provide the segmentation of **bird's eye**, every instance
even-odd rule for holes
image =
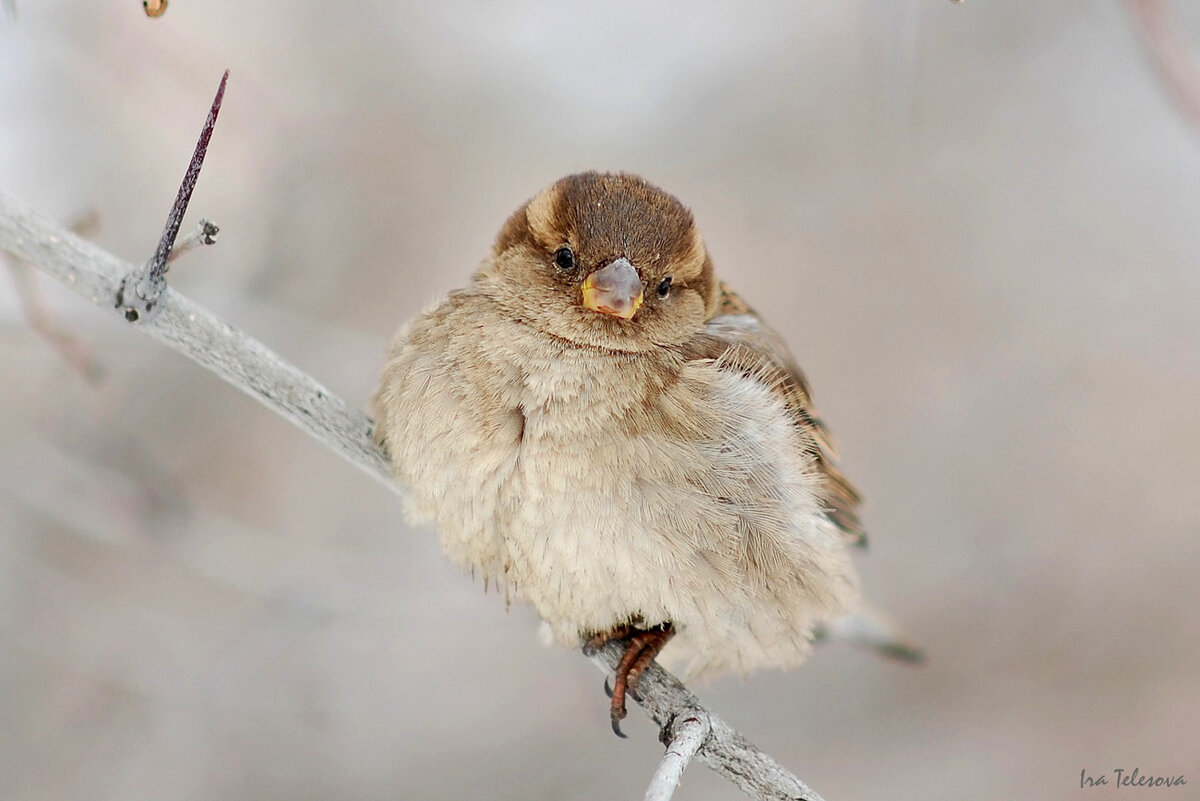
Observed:
[[[562,270],[567,271],[573,270],[576,265],[575,255],[570,247],[562,247],[555,252],[555,265]]]
[[[661,281],[657,288],[657,294],[660,299],[664,299],[668,297],[671,288],[672,282],[671,276],[668,276]]]

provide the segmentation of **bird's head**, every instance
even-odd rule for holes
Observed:
[[[575,343],[619,351],[638,352],[685,342],[712,314],[720,300],[712,264],[690,212],[673,196],[634,175],[587,172],[563,178],[541,192],[509,218],[499,235],[492,253],[476,280],[508,313],[545,333]]]

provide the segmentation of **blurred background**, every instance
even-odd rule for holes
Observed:
[[[1172,14],[1148,29],[1173,58],[1200,62],[1200,5],[1186,2],[868,0],[738,3],[172,2],[163,18],[149,20],[136,0],[16,2],[16,17],[0,15],[0,189],[65,222],[95,213],[90,237],[139,264],[151,254],[223,69],[233,74],[189,219],[207,216],[223,227],[218,245],[175,263],[172,286],[263,341],[360,407],[371,393],[392,330],[447,290],[465,283],[509,211],[556,177],[585,168],[636,170],[691,204],[721,273],[787,337],[842,445],[843,465],[867,495],[871,548],[858,559],[869,596],[894,614],[928,650],[928,664],[914,670],[838,644],[820,648],[804,669],[697,687],[712,708],[828,798],[1113,799],[1114,767],[1188,777],[1189,787],[1148,791],[1156,798],[1194,798],[1200,783],[1200,223],[1200,134],[1152,59],[1134,10]],[[432,531],[407,529],[394,496],[245,396],[52,282],[18,267],[0,269],[0,797],[11,799],[639,798],[661,753],[652,725],[632,711],[624,742],[609,733],[600,673],[577,653],[541,647],[534,619],[443,562]],[[26,321],[29,296],[78,338],[65,357]],[[698,765],[687,773],[679,799],[740,798],[733,786]],[[1110,776],[1109,788],[1079,790],[1083,770]]]

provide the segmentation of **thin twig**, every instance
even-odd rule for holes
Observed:
[[[693,757],[702,746],[710,728],[706,719],[694,716],[689,716],[676,722],[670,727],[672,732],[663,758],[647,789],[644,801],[670,801],[682,778],[683,773]]]
[[[167,287],[163,294],[161,314],[138,329],[184,354],[304,430],[374,478],[398,491],[388,477],[387,458],[371,437],[371,421],[307,375],[252,338]],[[712,730],[697,758],[756,799],[821,801],[815,792],[704,707],[680,681],[654,664],[640,677],[637,701],[661,729],[675,720],[692,716],[709,721]],[[12,197],[0,192],[0,248],[41,268],[102,308],[121,314],[113,302],[125,278],[137,269],[88,241],[82,240]],[[619,643],[611,643],[598,650],[591,659],[610,676],[624,650]]]
[[[215,244],[220,230],[218,226],[206,219],[201,219],[196,230],[175,244],[167,259],[168,264],[172,263],[182,255],[199,246],[209,246]]]
[[[161,308],[159,301],[166,287],[165,274],[168,268],[169,257],[198,178],[219,113],[229,74],[226,69],[221,80],[187,170],[179,188],[154,255],[143,269],[128,275],[117,298],[117,305],[122,307],[125,318],[130,322],[147,322],[155,316]]]
[[[1183,43],[1177,34],[1166,0],[1126,0],[1126,5],[1142,33],[1142,38],[1154,67],[1178,109],[1194,132],[1200,135],[1200,76]]]

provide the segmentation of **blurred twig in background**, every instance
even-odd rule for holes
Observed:
[[[1142,34],[1142,38],[1154,67],[1176,106],[1196,134],[1200,135],[1200,75],[1176,29],[1166,0],[1126,0],[1126,4]]]
[[[39,289],[34,271],[27,262],[15,258],[5,259],[0,253],[0,261],[7,261],[16,290],[30,327],[48,341],[66,361],[90,382],[97,383],[102,379],[104,371],[92,348],[64,325],[46,303]],[[82,215],[70,225],[70,230],[85,237],[98,226],[99,216],[93,211]]]

